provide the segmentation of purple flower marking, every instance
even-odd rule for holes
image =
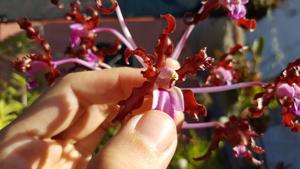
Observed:
[[[94,64],[96,64],[98,62],[98,58],[96,54],[95,54],[90,50],[86,51],[89,52],[87,54],[87,58],[86,59],[89,63]]]
[[[183,95],[180,89],[176,87],[173,87],[173,88],[169,90],[161,89],[157,89],[153,90],[153,98],[152,109],[159,110],[165,112],[171,116],[173,118],[175,118],[175,115],[176,111],[181,112],[185,111],[184,110],[184,104]]]
[[[287,83],[282,83],[280,84],[279,84],[276,90],[276,94],[280,99],[289,98],[293,98],[294,102],[294,105],[290,107],[290,110],[295,114],[299,116],[300,116],[300,87],[297,85],[296,84],[290,85]]]
[[[171,116],[173,119],[175,116],[176,111],[183,112],[184,110],[184,104],[183,95],[180,89],[174,86],[176,80],[178,80],[178,75],[175,70],[174,70],[170,68],[163,68],[157,78],[156,83],[157,87],[158,88],[153,90],[153,94],[152,109],[159,110],[165,112]]]
[[[81,24],[71,24],[70,27],[71,31],[70,38],[71,47],[73,48],[79,45],[80,45],[81,41],[81,37],[84,37],[88,35],[89,31]]]
[[[29,70],[25,72],[26,80],[27,81],[26,86],[28,90],[31,90],[39,86],[38,82],[35,79],[36,75],[39,73],[49,71],[47,70],[51,69],[50,65],[42,61],[32,60],[30,64],[30,68]]]
[[[233,147],[234,155],[236,158],[243,158],[248,156],[248,151],[245,145],[240,145]]]
[[[245,17],[246,13],[246,9],[245,4],[246,4],[250,1],[248,0],[220,0],[220,3],[227,7],[227,9],[228,9],[230,13],[229,12],[229,17],[231,17],[233,19],[237,20],[242,18]]]
[[[50,69],[50,66],[46,63],[42,61],[40,61],[32,60],[31,63],[30,68],[26,73],[25,72],[26,76],[30,76],[33,77],[37,74],[43,71],[46,71]]]
[[[233,77],[231,71],[227,70],[222,67],[218,67],[215,71],[217,76],[218,76],[225,81],[227,85],[231,85],[232,83]]]
[[[38,87],[39,85],[37,81],[35,80],[33,80],[29,78],[25,81],[27,81],[26,86],[27,89],[30,90],[31,90]]]

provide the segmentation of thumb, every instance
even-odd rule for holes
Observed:
[[[140,115],[135,116],[126,123],[116,136],[114,136],[98,155],[93,158],[88,169],[140,169],[166,169],[175,151],[177,143],[177,139],[176,126],[173,120],[165,113],[158,111],[152,110]]]

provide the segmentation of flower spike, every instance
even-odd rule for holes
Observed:
[[[53,83],[55,79],[59,76],[59,71],[57,70],[56,69],[52,63],[52,59],[51,50],[49,43],[44,39],[40,36],[39,32],[35,29],[33,27],[30,21],[26,18],[23,18],[17,21],[21,29],[25,30],[27,35],[29,38],[34,40],[43,48],[44,52],[44,54],[31,54],[14,62],[15,67],[18,72],[24,73],[27,79],[27,85],[28,89],[31,89],[37,86],[38,84],[35,79],[36,74],[40,73],[41,72],[45,72],[45,77],[47,80],[49,85]]]
[[[26,33],[28,37],[29,38],[34,40],[42,47],[44,51],[47,56],[47,57],[51,57],[50,52],[50,46],[48,42],[40,36],[39,32],[35,29],[33,27],[31,23],[28,18],[22,18],[17,21],[17,22],[21,29],[22,29],[27,32]]]

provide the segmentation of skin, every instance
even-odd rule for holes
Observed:
[[[118,111],[117,103],[121,100],[126,99],[131,93],[133,88],[141,85],[146,80],[141,76],[140,69],[126,68],[114,68],[97,72],[91,71],[69,74],[60,80],[45,93],[29,108],[16,120],[0,132],[0,169],[7,169],[93,169],[101,168],[110,169],[159,169],[166,168],[170,161],[176,149],[177,141],[176,125],[173,120],[167,114],[158,111],[150,110],[151,102],[145,100],[143,106],[133,114],[138,114],[131,117],[128,121],[123,124],[121,129],[98,154],[92,155],[102,138],[107,128],[112,125],[111,121],[116,115]],[[183,119],[182,113],[178,113],[175,120],[178,125]],[[163,129],[152,130],[144,126],[164,126]],[[149,134],[158,138],[157,139],[148,138]],[[162,135],[168,135],[167,139]],[[159,121],[159,125],[155,123]]]

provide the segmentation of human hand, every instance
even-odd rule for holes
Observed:
[[[132,117],[98,154],[92,157],[94,151],[99,143],[107,128],[118,111],[117,102],[126,98],[131,94],[133,88],[141,85],[145,79],[141,75],[140,70],[129,68],[116,68],[97,72],[81,72],[68,75],[61,80],[55,85],[15,121],[0,132],[0,169],[7,169],[83,169],[87,168],[92,169],[100,168],[111,169],[145,169],[149,168],[154,169],[166,168],[170,161],[175,151],[177,143],[176,127],[174,121],[166,114],[162,112],[152,110]],[[146,105],[136,112],[141,112],[151,109]]]

